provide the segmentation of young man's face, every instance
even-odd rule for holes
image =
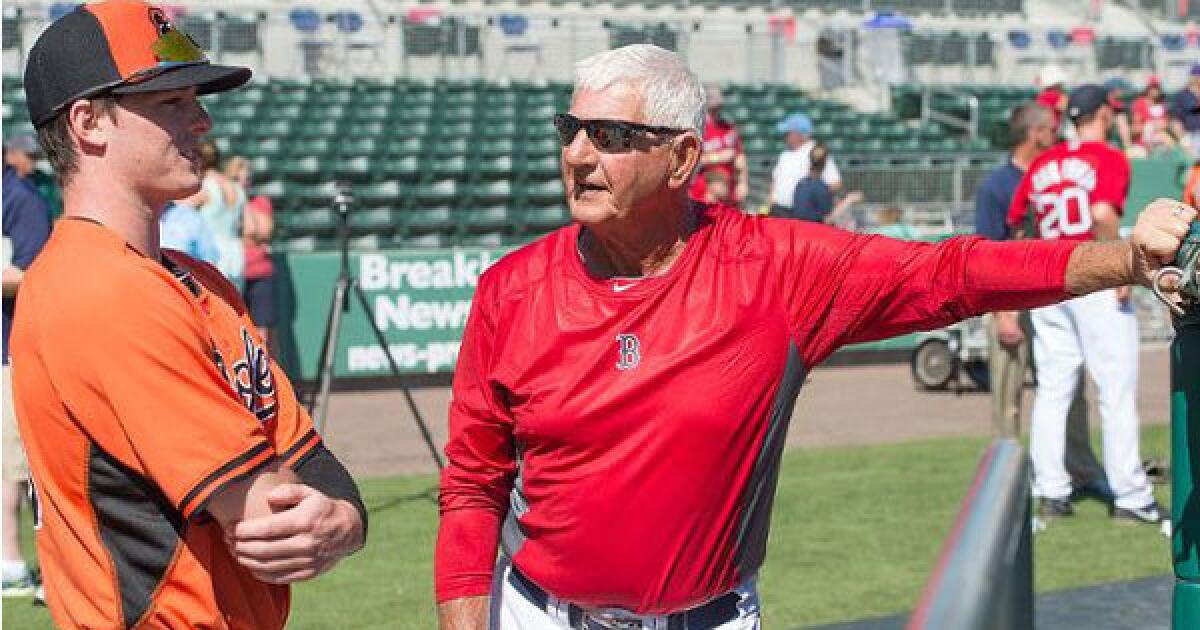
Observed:
[[[200,140],[212,127],[211,119],[196,97],[195,87],[184,89],[120,96],[113,112],[113,127],[104,158],[116,177],[123,177],[138,194],[158,208],[168,201],[188,196],[199,190],[204,170],[197,148]]]

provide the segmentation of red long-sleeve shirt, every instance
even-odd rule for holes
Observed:
[[[556,596],[588,607],[613,606],[642,613],[673,612],[697,605],[732,588],[761,566],[785,433],[803,376],[841,345],[937,327],[982,312],[1033,307],[1064,299],[1064,271],[1074,243],[1038,241],[997,243],[966,236],[934,245],[856,234],[806,222],[748,217],[730,209],[708,207],[680,256],[665,275],[636,281],[595,279],[587,273],[577,253],[578,226],[567,227],[504,258],[480,279],[455,376],[436,559],[437,600],[488,594],[498,541],[523,573]]]

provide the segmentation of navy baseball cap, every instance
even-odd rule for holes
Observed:
[[[1109,97],[1109,89],[1104,86],[1093,84],[1086,84],[1073,89],[1069,95],[1066,113],[1071,120],[1075,120],[1098,111],[1101,107],[1107,105],[1116,109]]]
[[[202,95],[240,87],[251,78],[250,68],[211,64],[192,38],[172,25],[163,9],[135,0],[108,0],[103,2],[81,5],[51,24],[39,37],[30,51],[24,77],[27,105],[32,123],[41,128],[73,101],[102,95],[153,92],[193,87]]]

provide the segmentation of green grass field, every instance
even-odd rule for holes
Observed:
[[[776,501],[770,548],[760,582],[767,629],[794,628],[901,612],[913,607],[987,441],[979,439],[952,439],[883,446],[794,450],[786,453]],[[296,587],[291,629],[427,629],[435,626],[431,573],[437,514],[433,499],[433,476],[368,480],[362,484],[372,516],[369,547],[317,581]],[[1077,517],[1057,522],[1035,538],[1036,588],[1039,592],[1170,573],[1169,542],[1152,527],[1114,526],[1099,503],[1080,503]],[[49,614],[23,600],[5,600],[3,607],[5,629],[50,629]],[[1144,430],[1142,455],[1166,459],[1168,434],[1164,426]],[[1168,501],[1166,489],[1160,487],[1159,500]]]

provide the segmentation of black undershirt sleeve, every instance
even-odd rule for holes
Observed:
[[[322,444],[316,447],[293,466],[293,469],[304,483],[320,491],[328,497],[348,501],[356,508],[361,517],[364,545],[366,538],[368,519],[367,510],[354,480],[338,459]]]

